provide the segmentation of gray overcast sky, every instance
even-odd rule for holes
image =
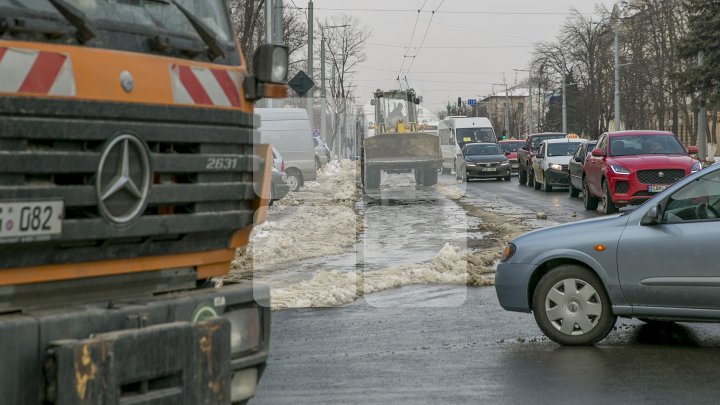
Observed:
[[[376,88],[387,89],[398,86],[396,79],[404,58],[406,71],[413,59],[403,57],[404,47],[409,43],[418,12],[385,11],[370,10],[416,10],[425,2],[424,10],[430,11],[440,6],[439,11],[460,13],[435,13],[423,46],[406,78],[424,99],[424,105],[434,111],[444,108],[448,101],[456,102],[458,96],[467,99],[489,94],[492,90],[492,83],[503,83],[503,71],[509,84],[522,80],[528,74],[513,72],[513,69],[527,69],[533,42],[554,40],[565,18],[572,7],[583,13],[593,13],[597,4],[603,4],[610,8],[614,2],[610,0],[513,0],[507,1],[461,0],[337,0],[314,0],[316,20],[343,13],[355,16],[373,31],[366,48],[367,61],[363,63],[353,81],[357,86],[355,93],[361,103],[367,102]],[[431,17],[431,13],[421,13],[412,44],[415,48],[420,45]],[[501,15],[481,14],[472,12],[559,13],[554,15]],[[298,7],[307,7],[307,0],[293,0]],[[322,9],[355,9],[342,11]],[[409,54],[414,54],[417,49],[411,49]],[[496,92],[502,88],[496,85]]]

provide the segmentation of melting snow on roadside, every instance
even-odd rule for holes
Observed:
[[[406,265],[368,272],[360,272],[318,271],[311,280],[284,288],[277,288],[272,291],[272,309],[316,307],[330,307],[350,303],[367,294],[410,285],[424,284],[477,285],[490,285],[494,282],[493,267],[485,261],[462,249],[446,244],[430,263]]]
[[[258,272],[268,271],[274,266],[287,262],[341,253],[355,243],[359,225],[354,207],[358,192],[355,182],[357,166],[355,162],[345,160],[341,162],[333,161],[320,170],[316,181],[306,182],[304,187],[298,192],[292,193],[271,207],[268,221],[253,230],[248,248],[238,250],[228,279],[233,280],[249,277],[253,271]]]

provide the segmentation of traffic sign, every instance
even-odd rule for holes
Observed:
[[[468,105],[471,106],[475,106],[477,104],[477,100],[475,99],[468,99],[467,102]]]
[[[293,89],[298,96],[301,97],[305,96],[315,85],[314,81],[303,71],[299,71],[288,83],[289,87]]]

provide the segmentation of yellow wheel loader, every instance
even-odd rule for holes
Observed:
[[[435,134],[419,131],[417,123],[417,106],[420,102],[412,88],[407,90],[375,91],[372,103],[375,108],[374,134],[364,139],[363,144],[362,167],[362,176],[364,189],[380,189],[381,177],[381,172],[397,173],[402,172],[414,172],[416,184],[426,186],[431,186],[437,183],[438,173],[443,161],[439,137]]]

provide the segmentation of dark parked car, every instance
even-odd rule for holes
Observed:
[[[455,160],[456,180],[464,179],[466,182],[473,178],[494,178],[509,181],[511,178],[511,165],[508,159],[496,143],[471,143],[465,145],[462,150]]]
[[[550,139],[556,139],[568,137],[566,133],[540,133],[538,134],[532,134],[527,137],[525,145],[520,148],[517,152],[518,166],[518,179],[520,184],[523,185],[534,186],[534,181],[535,177],[533,171],[533,159],[535,155],[539,150],[542,141]]]
[[[569,163],[568,172],[569,170],[570,184],[569,189],[571,197],[578,197],[580,192],[582,189],[582,184],[583,166],[590,152],[598,145],[596,139],[582,144],[578,148]]]
[[[563,345],[589,345],[600,341],[611,331],[617,317],[634,317],[644,321],[707,321],[720,322],[720,301],[718,297],[717,235],[720,224],[720,165],[714,165],[679,181],[633,211],[562,225],[528,233],[512,240],[506,248],[496,273],[496,292],[501,306],[509,311],[533,312],[540,329],[552,340]]]

